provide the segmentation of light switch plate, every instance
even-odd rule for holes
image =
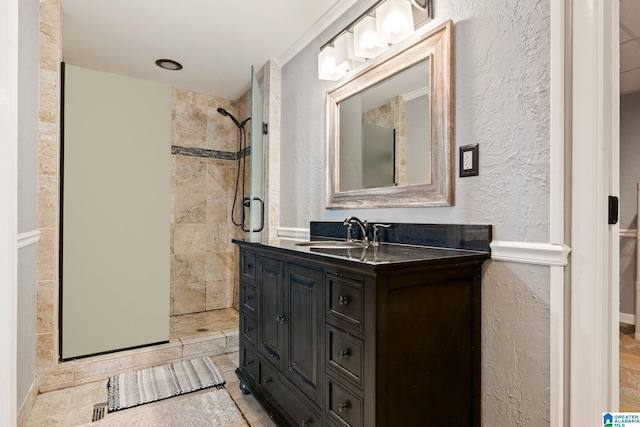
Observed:
[[[477,176],[479,173],[479,145],[477,144],[470,144],[472,145],[460,146],[460,159],[459,166],[460,170],[459,175],[461,177]]]

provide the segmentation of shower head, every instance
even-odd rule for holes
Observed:
[[[242,129],[243,127],[249,119],[247,119],[241,123],[231,114],[223,108],[217,108],[217,112],[223,116],[227,116],[231,118],[238,128]]]

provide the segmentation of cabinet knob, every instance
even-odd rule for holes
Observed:
[[[339,297],[338,295],[338,303],[341,305],[348,305],[350,301],[350,299],[348,296],[344,296],[340,295]]]
[[[338,408],[341,413],[343,412],[343,410],[347,409],[350,407],[350,403],[351,402],[347,401],[343,403],[338,403]]]
[[[348,349],[346,350],[339,350],[338,352],[338,356],[341,358],[346,358],[350,356],[350,350]]]
[[[246,328],[246,332],[250,332],[254,330],[255,329],[251,326],[250,326]]]
[[[246,362],[246,365],[249,366],[254,364],[255,362],[254,360],[250,360]]]
[[[246,299],[249,301],[252,301],[254,299],[253,295],[248,295]]]
[[[273,378],[269,377],[270,378],[266,378],[264,381],[265,384],[271,383],[273,380]]]
[[[278,321],[282,321],[284,322],[288,320],[288,319],[287,315],[283,313],[284,314],[279,314],[276,316],[276,320]]]
[[[301,421],[301,425],[304,426],[311,424],[312,424],[313,420],[311,417],[308,418]]]

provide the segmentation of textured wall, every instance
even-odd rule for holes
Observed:
[[[637,203],[638,199],[637,184],[640,180],[640,123],[638,119],[640,112],[640,93],[633,93],[620,97],[620,229],[637,229]],[[635,314],[636,246],[636,237],[620,237],[620,309],[622,313]]]
[[[550,41],[548,0],[534,3],[511,0],[471,2],[457,1],[437,2],[434,7],[435,19],[429,26],[434,26],[450,18],[455,22],[456,116],[456,146],[480,143],[480,176],[472,178],[456,178],[456,202],[454,207],[350,211],[367,219],[426,222],[463,222],[488,223],[496,225],[496,240],[547,242],[549,235],[549,49]],[[326,211],[325,148],[325,94],[337,83],[317,80],[317,54],[321,45],[365,9],[373,1],[360,1],[333,25],[282,68],[282,124],[282,192],[281,225],[287,227],[307,227],[310,220],[339,220],[345,217],[345,211]]]
[[[362,0],[282,68],[282,121],[281,226],[307,228],[309,220],[341,220],[350,214],[369,220],[432,223],[485,223],[494,225],[494,239],[499,240],[535,242],[549,242],[549,116],[550,13],[548,0],[525,2],[514,0],[499,0],[434,2],[434,21],[426,25],[435,26],[450,18],[455,24],[455,102],[456,146],[480,143],[480,176],[470,178],[458,178],[457,149],[455,167],[456,202],[454,207],[336,211],[326,211],[325,96],[337,83],[317,80],[317,56],[320,46],[374,2]],[[549,335],[548,268],[490,261],[483,279],[483,419],[486,426],[510,424],[512,419],[526,425],[549,425]]]

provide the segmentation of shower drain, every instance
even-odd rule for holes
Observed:
[[[94,422],[99,421],[103,419],[105,415],[107,406],[108,404],[106,401],[105,403],[101,403],[94,405],[93,409],[93,413],[92,422]]]
[[[207,332],[210,330],[206,328],[199,328],[195,330],[197,331],[195,332]]]

